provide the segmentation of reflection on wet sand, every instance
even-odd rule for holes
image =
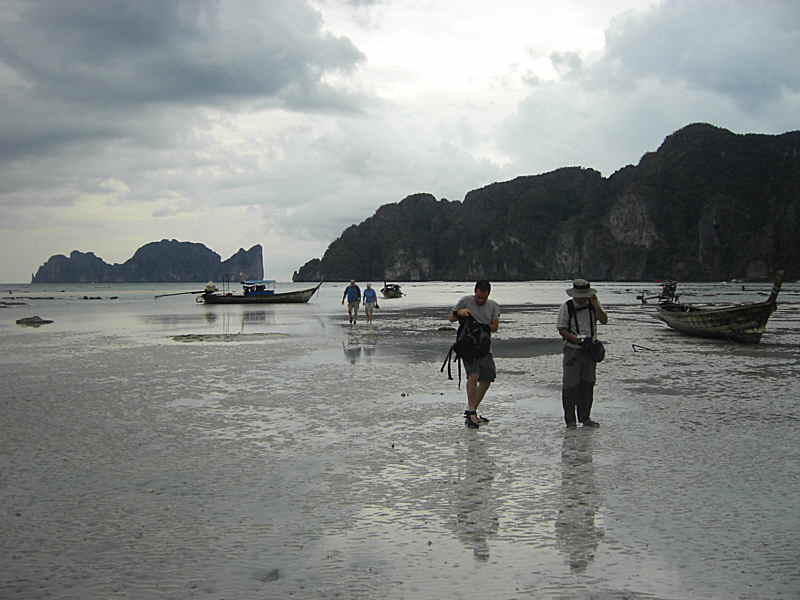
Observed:
[[[140,315],[139,319],[145,323],[152,324],[157,324],[163,327],[178,326],[184,326],[188,324],[197,323],[203,321],[211,322],[215,321],[217,317],[215,313],[191,314],[170,314],[154,314]]]
[[[209,324],[215,324],[218,320],[225,333],[231,333],[232,329],[239,328],[243,331],[246,324],[277,324],[277,318],[274,311],[264,310],[248,310],[239,314],[228,311],[221,314],[215,309],[204,306],[204,311],[200,314],[171,314],[143,315],[139,318],[148,323],[156,323],[166,327],[184,326],[188,324],[204,321]]]
[[[600,502],[595,479],[593,459],[593,439],[597,432],[579,430],[565,430],[562,446],[561,461],[562,469],[559,512],[555,527],[559,550],[564,553],[572,572],[583,573],[594,558],[599,541],[605,532],[594,523]]]
[[[490,556],[489,539],[498,533],[499,525],[496,494],[493,488],[496,466],[487,447],[487,441],[471,432],[467,432],[466,447],[463,452],[462,463],[454,489],[453,507],[455,531],[458,538],[466,547],[472,549],[475,558],[481,561],[488,561]]]
[[[342,340],[342,347],[345,358],[352,365],[354,365],[363,359],[370,363],[375,354],[377,346],[377,337],[374,332],[368,333],[363,333],[350,331],[344,340]]]
[[[363,359],[363,360],[370,363],[376,352],[376,344],[353,344],[343,341],[342,343],[342,347],[345,357],[350,364],[354,365]]]
[[[246,311],[242,313],[242,323],[265,323],[276,324],[277,320],[274,311],[258,310],[260,311]]]
[[[276,325],[278,322],[274,311],[266,310],[253,310],[245,311],[240,314],[225,312],[219,315],[211,309],[206,309],[202,316],[192,315],[191,320],[198,320],[203,319],[210,325],[216,325],[217,331],[205,333],[196,333],[173,336],[173,340],[183,342],[210,341],[223,341],[227,342],[240,341],[255,341],[278,337],[289,337],[288,333],[269,331],[259,331],[261,325]],[[182,320],[165,320],[163,315],[158,320],[162,323],[175,325],[180,324]],[[251,330],[246,332],[246,327],[250,327]]]
[[[342,341],[342,347],[344,354],[346,358],[350,364],[354,365],[360,360],[362,352],[362,345],[348,345],[347,341]]]
[[[255,325],[276,325],[278,322],[274,311],[264,310],[249,310],[243,311],[240,315],[226,312],[221,315],[220,328],[225,335],[230,335],[236,333],[244,334],[246,326]],[[208,323],[213,323],[217,319],[216,314],[207,309],[207,315],[215,315],[213,319],[209,319]],[[252,335],[254,333],[251,329],[249,333]]]

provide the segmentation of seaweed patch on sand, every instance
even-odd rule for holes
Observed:
[[[251,341],[257,341],[262,339],[290,337],[290,334],[273,332],[271,333],[245,333],[223,334],[189,334],[172,336],[173,340],[179,342],[228,342]]]

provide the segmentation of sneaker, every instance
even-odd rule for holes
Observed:
[[[577,424],[573,422],[566,424],[566,428],[571,429],[573,429],[577,428]]]
[[[593,427],[595,428],[600,426],[601,425],[597,422],[590,419],[586,419],[588,420],[583,421],[583,426],[586,427]]]

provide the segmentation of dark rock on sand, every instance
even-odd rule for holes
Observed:
[[[21,325],[38,326],[45,324],[53,323],[55,321],[43,319],[37,315],[37,316],[28,317],[16,320],[16,323]]]
[[[289,334],[277,332],[264,332],[262,333],[226,333],[216,334],[212,333],[206,334],[187,334],[172,336],[172,339],[177,342],[230,342],[255,341],[273,338],[289,337]]]

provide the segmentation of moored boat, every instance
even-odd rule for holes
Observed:
[[[767,321],[777,306],[777,299],[782,283],[783,271],[778,271],[770,296],[763,302],[718,305],[710,304],[696,304],[680,303],[675,300],[667,300],[660,303],[654,316],[673,329],[689,335],[730,340],[745,343],[759,343],[766,328]]]
[[[210,304],[258,304],[281,303],[307,303],[321,286],[322,282],[312,288],[287,292],[276,293],[274,288],[275,280],[252,280],[242,282],[243,292],[239,294],[221,292],[213,286],[207,288],[201,295],[196,298],[196,302]]]
[[[384,298],[400,298],[403,294],[400,284],[388,284],[385,280],[384,287],[380,290]]]

